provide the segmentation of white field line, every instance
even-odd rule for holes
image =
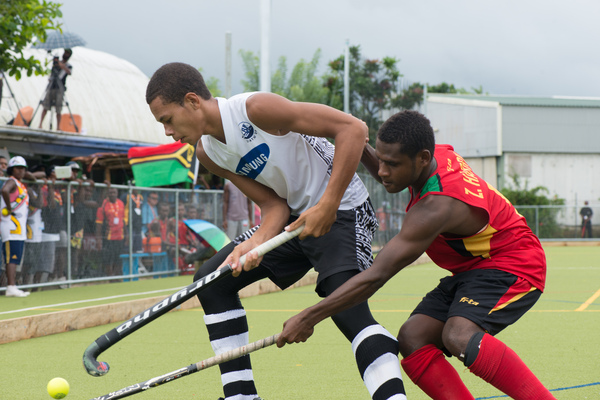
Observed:
[[[15,310],[0,312],[0,315],[16,313],[34,310],[42,310],[48,308],[53,308],[63,306],[80,304],[121,298],[152,294],[157,293],[168,291],[174,291],[179,290],[183,287],[175,288],[157,290],[153,291],[134,293],[124,294],[106,297],[76,301],[39,306],[26,308]]]

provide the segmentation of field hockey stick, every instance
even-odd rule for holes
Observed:
[[[107,362],[97,361],[97,357],[103,352],[122,339],[196,295],[204,288],[224,278],[232,273],[231,264],[217,270],[205,276],[161,301],[98,338],[94,342],[88,346],[83,355],[83,363],[84,367],[89,374],[93,376],[102,376],[108,373],[110,367]],[[283,232],[253,249],[260,257],[282,244],[299,235],[304,226],[290,232]],[[244,264],[246,257],[245,255],[240,258],[240,264]]]
[[[278,340],[279,333],[271,336],[223,353],[210,358],[160,376],[147,380],[143,382],[126,387],[114,392],[92,399],[93,400],[114,400],[124,398],[158,386],[168,383],[172,381],[205,369],[246,355],[257,350],[270,346]]]

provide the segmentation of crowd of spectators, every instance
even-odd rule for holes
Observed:
[[[15,264],[4,255],[0,280],[0,286],[11,286],[11,292],[6,295],[25,296],[29,294],[15,286],[54,282],[62,288],[69,279],[117,276],[127,272],[123,269],[124,254],[141,253],[146,257],[140,257],[140,271],[152,272],[152,253],[164,253],[171,269],[178,268],[184,273],[193,273],[193,266],[185,263],[185,256],[204,246],[185,224],[184,220],[202,218],[203,210],[189,198],[180,197],[179,208],[175,209],[174,194],[162,191],[117,189],[109,184],[96,186],[92,180],[87,179],[78,162],[71,161],[65,165],[47,169],[40,166],[26,166],[27,176],[21,177],[28,204],[23,208],[27,226],[23,238],[22,255]],[[5,157],[0,156],[0,176],[6,176],[9,162]],[[15,213],[7,215],[0,223],[0,227],[13,228],[11,220]],[[69,256],[71,269],[67,270]],[[7,180],[1,180],[0,185],[6,184]],[[177,252],[179,261],[176,266]],[[15,247],[13,253],[20,250]]]

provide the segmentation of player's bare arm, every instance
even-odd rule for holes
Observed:
[[[251,250],[278,234],[282,231],[290,216],[290,211],[286,201],[280,197],[271,189],[251,179],[236,174],[230,171],[224,169],[215,164],[206,154],[202,146],[202,142],[199,141],[197,147],[197,156],[200,162],[212,173],[221,177],[229,180],[261,208],[262,217],[260,227],[251,237],[236,247],[224,263],[232,265],[234,276],[238,276],[242,270],[242,266],[239,265],[239,259],[242,255],[246,254],[246,262],[243,267],[244,271],[255,267],[259,264],[261,259],[252,253],[247,254]]]
[[[367,142],[365,145],[361,159],[361,162],[373,178],[380,183],[382,183],[382,178],[378,175],[379,165],[379,160],[376,154],[376,150]]]
[[[335,220],[336,213],[344,193],[356,170],[360,161],[368,133],[366,125],[358,119],[333,108],[319,104],[292,102],[278,95],[266,93],[258,93],[249,98],[246,103],[248,115],[251,121],[265,131],[274,135],[284,135],[291,131],[313,136],[330,138],[334,139],[336,148],[333,161],[332,174],[326,190],[318,204],[302,214],[287,230],[292,230],[304,224],[305,228],[300,236],[301,239],[310,236],[318,237],[328,232]]]
[[[487,224],[486,215],[458,200],[445,196],[428,196],[413,207],[407,214],[400,232],[387,243],[377,256],[372,266],[368,269],[358,274],[320,302],[286,321],[277,343],[280,348],[286,343],[304,342],[312,335],[315,325],[320,321],[367,300],[392,277],[423,254],[437,236],[443,233],[463,236],[474,235]]]
[[[6,181],[2,187],[1,192],[0,192],[4,200],[7,209],[10,214],[11,210],[10,194],[14,192],[17,188],[17,186],[14,180],[10,179]]]

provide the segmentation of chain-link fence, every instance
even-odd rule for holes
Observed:
[[[597,215],[596,220],[600,222],[600,204],[594,204],[590,205],[581,205],[577,206],[573,205],[549,206],[542,205],[536,206],[516,206],[518,212],[525,217],[529,226],[538,237],[543,240],[585,240],[596,239],[600,237],[600,233],[598,228],[594,229],[594,215]]]
[[[194,190],[155,188],[139,188],[131,186],[95,184],[61,181],[35,184],[28,184],[30,207],[27,230],[28,234],[22,264],[18,269],[17,284],[25,288],[52,288],[103,281],[136,280],[145,277],[159,277],[195,273],[193,260],[215,254],[206,243],[185,226],[184,220],[202,219],[222,228],[222,190]],[[530,227],[541,239],[586,240],[599,237],[598,230],[593,230],[591,225],[582,225],[581,206],[517,206],[518,211],[525,216]],[[409,198],[408,192],[390,194],[369,175],[360,175],[370,194],[380,225],[373,242],[374,250],[378,250],[400,230]],[[589,205],[592,215],[600,215],[600,205]],[[7,282],[4,278],[0,283],[0,290],[4,290]]]
[[[222,190],[193,191],[180,189],[140,188],[130,186],[95,184],[58,181],[48,183],[28,184],[30,199],[26,241],[22,264],[18,267],[17,284],[25,288],[60,286],[110,280],[136,280],[142,277],[158,277],[194,273],[193,256],[199,254],[208,256],[215,253],[205,242],[191,231],[183,222],[187,219],[203,219],[220,227],[222,223]],[[4,289],[5,281],[0,284],[0,289]]]

